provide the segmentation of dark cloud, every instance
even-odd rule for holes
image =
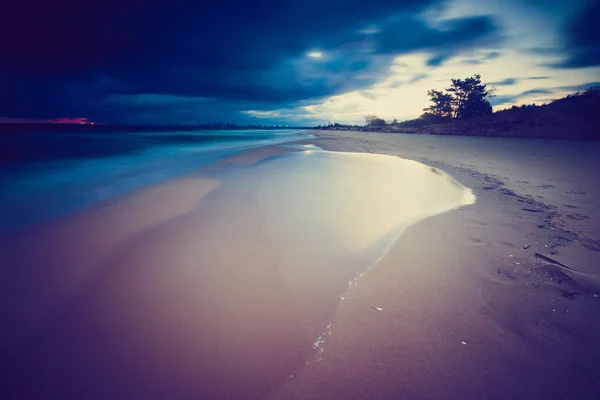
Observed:
[[[576,68],[600,66],[600,2],[594,1],[589,1],[589,5],[567,23],[564,29],[564,46],[563,50],[567,55],[565,59],[555,66],[567,68]]]
[[[383,53],[394,53],[432,49],[439,53],[454,54],[465,48],[469,48],[476,44],[484,42],[491,42],[496,40],[497,27],[492,17],[482,16],[453,19],[445,22],[443,26],[436,29],[429,26],[424,21],[413,16],[400,16],[390,20],[379,35],[377,51]]]
[[[348,0],[285,2],[270,0],[258,2],[240,1],[224,1],[161,0],[148,2],[137,0],[75,1],[69,0],[58,3],[22,0],[3,10],[3,22],[0,26],[0,84],[5,92],[0,98],[0,110],[8,116],[30,118],[76,117],[85,116],[96,120],[127,119],[156,120],[163,113],[168,118],[208,119],[237,114],[240,109],[260,103],[262,109],[272,104],[278,108],[306,99],[317,99],[350,90],[368,87],[387,74],[390,60],[394,55],[425,50],[433,55],[430,65],[436,65],[470,47],[489,43],[497,37],[497,29],[493,20],[488,17],[457,18],[433,27],[419,16],[427,7],[443,5],[443,0],[386,0],[371,2]],[[306,52],[317,49],[326,52],[322,59],[306,57]],[[365,26],[378,27],[368,31]]]
[[[428,78],[429,76],[428,74],[422,73],[414,76],[407,82],[410,84],[415,83]]]
[[[469,59],[462,61],[461,64],[468,65],[479,65],[483,64],[483,61],[475,59]]]
[[[523,78],[526,80],[542,80],[551,79],[551,77],[549,76],[530,76],[532,77]]]
[[[508,104],[513,104],[517,102],[521,96],[517,95],[498,95],[491,99],[490,102],[492,106],[496,106]]]
[[[533,89],[522,92],[519,97],[523,97],[532,95],[545,94],[549,94],[553,93],[553,90],[549,89]]]
[[[485,61],[493,60],[499,58],[502,54],[501,52],[497,51],[493,51],[485,53],[479,54],[474,55],[474,58],[470,58],[462,61],[461,64],[466,65],[481,65],[485,63]],[[495,37],[496,41],[499,38]]]
[[[437,67],[443,65],[443,63],[467,49],[471,50],[479,46],[496,45],[499,41],[498,29],[495,22],[491,17],[482,16],[452,19],[444,22],[443,26],[435,28],[430,27],[426,22],[413,16],[402,15],[391,19],[387,22],[377,38],[377,51],[381,53],[399,53],[419,51],[429,51],[433,54],[427,61],[428,66]]]
[[[600,82],[590,82],[582,84],[566,86],[562,86],[554,88],[555,89],[559,90],[563,90],[575,92],[580,91],[584,91],[590,88],[595,87],[600,87]]]
[[[427,61],[427,65],[431,67],[437,67],[441,66],[444,62],[450,58],[450,55],[446,53],[441,53],[437,55],[432,57],[430,57]]]
[[[517,84],[519,80],[515,78],[508,78],[501,81],[491,82],[490,81],[489,85],[502,86],[509,86]]]
[[[502,54],[502,53],[497,51],[493,51],[488,53],[483,57],[485,60],[491,60],[499,58]]]
[[[491,105],[495,106],[507,104],[513,104],[519,102],[523,98],[533,95],[544,94],[550,94],[554,93],[554,89],[538,88],[540,89],[533,89],[524,91],[518,94],[512,95],[501,95],[495,96],[491,101]]]
[[[503,95],[497,96],[491,100],[492,105],[513,104],[525,97],[536,95],[554,94],[558,92],[562,92],[566,91],[571,92],[579,92],[584,91],[592,87],[600,87],[600,82],[589,82],[584,84],[565,86],[561,86],[549,88],[540,88],[528,90],[514,95]],[[555,98],[547,98],[538,100],[538,102],[542,101],[545,102],[555,100]]]
[[[395,82],[388,86],[391,88],[398,88],[405,85],[415,83],[428,78],[429,76],[428,74],[422,73],[416,75],[405,81],[400,80]]]
[[[593,87],[600,87],[600,82],[590,82],[577,85],[564,86],[560,86],[549,88],[542,88],[527,90],[518,94],[512,95],[503,95],[494,97],[491,102],[493,106],[508,104],[513,104],[526,97],[534,95],[549,94],[551,95],[560,92],[568,91],[573,93],[578,92],[582,92]],[[537,102],[549,102],[555,100],[558,96],[551,98],[538,99]]]

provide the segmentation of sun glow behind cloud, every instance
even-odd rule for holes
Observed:
[[[375,114],[387,120],[395,118],[401,120],[415,118],[422,114],[429,101],[427,91],[433,88],[440,90],[450,85],[451,78],[463,78],[477,73],[481,74],[490,87],[495,89],[496,98],[493,102],[495,109],[501,109],[516,105],[536,103],[541,104],[574,92],[573,87],[584,82],[590,82],[598,78],[598,69],[580,70],[554,70],[540,63],[532,63],[531,57],[517,50],[506,50],[498,54],[492,49],[473,51],[452,59],[445,63],[443,67],[432,67],[427,64],[430,54],[424,52],[396,57],[391,63],[388,76],[383,78],[367,89],[350,91],[307,105],[268,111],[252,110],[245,113],[256,118],[278,118],[317,124],[326,124],[330,121],[353,124],[364,124],[364,115]]]
[[[495,40],[465,47],[447,56],[438,50],[415,50],[401,56],[384,59],[387,66],[378,70],[364,71],[350,75],[353,81],[366,77],[374,82],[370,85],[363,85],[359,89],[350,87],[340,93],[316,100],[309,100],[295,107],[287,107],[278,110],[278,116],[292,115],[295,120],[316,121],[321,124],[331,122],[363,124],[365,115],[376,114],[385,119],[407,119],[419,117],[428,103],[427,90],[432,89],[442,90],[449,85],[451,78],[462,78],[480,73],[483,79],[497,96],[492,103],[496,110],[522,104],[542,104],[576,91],[583,84],[600,80],[600,68],[574,69],[564,69],[552,67],[561,61],[562,55],[556,52],[532,53],[531,48],[555,45],[563,22],[561,18],[549,18],[545,15],[548,11],[538,5],[525,5],[519,0],[509,0],[504,8],[489,0],[482,0],[478,7],[474,7],[471,0],[451,0],[442,8],[434,8],[423,14],[428,23],[441,29],[451,20],[468,17],[491,16],[501,29],[502,35]],[[363,37],[353,43],[355,50],[368,46],[370,36],[378,34],[380,30],[378,26],[370,25],[356,31]],[[299,72],[301,77],[309,71],[313,79],[326,71],[318,64],[303,64]],[[348,55],[340,57],[334,48],[329,50],[341,63],[348,62]],[[323,51],[314,51],[306,54],[309,58],[318,59],[324,56]],[[583,3],[579,0],[574,0],[577,6],[569,7],[565,10],[573,14]],[[253,117],[274,117],[273,113],[258,113],[254,110]],[[345,79],[339,70],[334,76]],[[441,61],[432,62],[439,56]]]

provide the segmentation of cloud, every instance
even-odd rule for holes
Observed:
[[[502,86],[511,86],[517,84],[519,80],[515,78],[508,78],[503,80],[494,82],[490,82],[489,85]]]
[[[465,65],[479,65],[483,64],[483,61],[475,59],[468,59],[461,62],[461,63]]]
[[[557,90],[570,91],[572,92],[583,91],[584,91],[593,87],[600,87],[600,82],[596,81],[594,82],[590,82],[582,84],[576,85],[562,86],[554,88]]]
[[[466,65],[482,65],[489,61],[497,59],[501,57],[503,53],[499,51],[477,52],[472,51],[469,53],[476,53],[470,56],[473,58],[468,58],[460,62],[461,64]]]
[[[489,16],[481,16],[449,19],[439,22],[434,29],[423,21],[412,16],[403,16],[390,20],[377,38],[377,51],[381,53],[399,53],[429,50],[433,54],[426,64],[430,66],[441,66],[444,62],[466,50],[470,51],[480,46],[496,45],[500,41],[499,30],[493,18]]]
[[[2,112],[14,117],[52,118],[58,115],[77,117],[84,115],[97,120],[148,120],[182,118],[200,119],[239,113],[241,109],[262,109],[276,105],[285,107],[309,99],[318,101],[337,94],[368,88],[390,74],[389,67],[395,55],[425,51],[433,56],[431,65],[440,65],[446,60],[474,46],[486,46],[498,39],[498,29],[493,19],[485,16],[447,19],[433,26],[422,15],[430,7],[443,5],[445,0],[384,0],[373,2],[350,0],[287,2],[271,0],[259,2],[236,1],[207,3],[188,0],[160,0],[150,3],[139,0],[108,0],[101,3],[66,0],[59,7],[42,1],[34,7],[26,2],[15,2],[4,15],[5,21],[0,27],[0,84],[4,91],[0,104]]]
[[[413,76],[408,82],[406,82],[410,84],[415,83],[428,78],[430,76],[427,74],[423,73]]]
[[[494,51],[487,53],[483,58],[483,59],[488,60],[493,60],[498,58],[502,56],[502,53],[498,51]]]
[[[532,89],[523,92],[518,96],[523,97],[532,95],[545,94],[549,94],[553,93],[553,90],[549,89]]]
[[[491,99],[490,103],[494,106],[498,106],[508,104],[512,104],[516,103],[519,99],[521,95],[500,95]]]
[[[268,119],[277,118],[281,118],[284,113],[280,110],[247,110],[242,112],[250,116],[258,118],[270,118]]]
[[[566,68],[579,68],[600,66],[600,3],[596,1],[591,1],[587,7],[586,7],[566,24],[563,31],[564,37],[564,44],[561,50],[566,54],[566,57],[555,66]]]
[[[268,110],[245,110],[240,113],[258,120],[258,124],[268,123],[277,125],[290,123],[298,125],[298,124],[307,125],[314,125],[324,122],[318,119],[310,107],[296,107],[292,108],[287,108]]]
[[[386,88],[396,89],[406,85],[410,85],[419,82],[428,78],[429,78],[429,75],[424,73],[420,73],[413,76],[408,79],[402,79],[394,80],[391,82],[385,85]],[[360,93],[365,94],[365,90]]]
[[[500,95],[495,97],[491,100],[491,104],[494,106],[509,104],[514,104],[526,99],[534,95],[547,94],[551,94],[556,91],[553,89],[537,88],[539,89],[533,89],[527,90],[517,94],[509,95]]]
[[[538,102],[542,101],[546,102],[551,101],[559,97],[563,96],[567,93],[571,93],[584,91],[592,87],[600,87],[600,82],[595,81],[582,84],[574,85],[557,86],[548,88],[537,88],[523,91],[517,94],[509,95],[503,95],[497,96],[491,100],[492,105],[514,104],[524,100],[530,101],[529,97],[539,95],[554,95],[554,98],[546,98],[537,100]]]
[[[441,66],[444,62],[450,58],[450,54],[442,54],[444,53],[431,57],[427,60],[427,66],[432,67],[437,67]]]

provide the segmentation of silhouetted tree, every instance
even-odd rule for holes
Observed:
[[[433,104],[429,107],[424,109],[425,113],[441,117],[448,117],[452,116],[453,110],[452,102],[453,98],[451,94],[446,93],[433,89],[432,89],[427,92],[428,96],[430,96],[430,100]]]
[[[469,118],[473,116],[492,113],[492,107],[489,101],[493,96],[491,91],[486,89],[486,85],[481,83],[481,76],[477,74],[473,76],[465,79],[452,79],[452,85],[446,90],[452,98],[453,118]]]
[[[367,115],[365,118],[365,125],[373,127],[384,126],[386,121],[373,114],[371,115]]]

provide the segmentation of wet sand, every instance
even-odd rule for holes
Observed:
[[[324,213],[305,214],[305,202],[287,203],[305,193],[293,191],[315,181],[315,170],[304,176],[289,148],[276,146],[247,152],[190,176],[1,240],[2,258],[16,270],[3,284],[2,319],[10,322],[3,334],[2,388],[6,398],[27,398],[57,395],[85,398],[193,398],[348,399],[383,398],[430,399],[490,398],[591,399],[600,396],[600,297],[598,227],[600,191],[593,177],[599,166],[597,144],[331,132],[310,142],[327,150],[387,154],[424,162],[423,176],[447,179],[444,170],[477,194],[475,205],[459,197],[441,208],[388,226],[402,197],[366,213],[351,213],[365,204],[343,211],[344,201],[325,212],[320,201],[334,196],[317,197],[311,208]],[[334,191],[361,180],[354,196],[369,185],[373,195],[382,186],[385,200],[395,195],[390,186],[359,177],[358,158],[336,174]],[[317,175],[340,164],[314,158]],[[561,261],[573,270],[535,258],[536,251]],[[399,175],[394,181],[424,192],[418,180],[412,186]],[[371,219],[385,230],[364,229]],[[277,157],[284,162],[279,169],[268,166]],[[325,247],[322,242],[332,236],[338,238]]]
[[[287,148],[274,146],[245,153],[202,170],[186,178],[158,186],[78,214],[1,238],[2,257],[6,262],[2,293],[2,319],[9,328],[2,332],[4,398],[59,397],[108,398],[259,398],[276,389],[316,354],[323,351],[321,334],[327,329],[348,283],[355,284],[357,276],[372,266],[407,227],[421,219],[475,202],[472,192],[440,170],[392,156],[326,152],[312,147]]]

